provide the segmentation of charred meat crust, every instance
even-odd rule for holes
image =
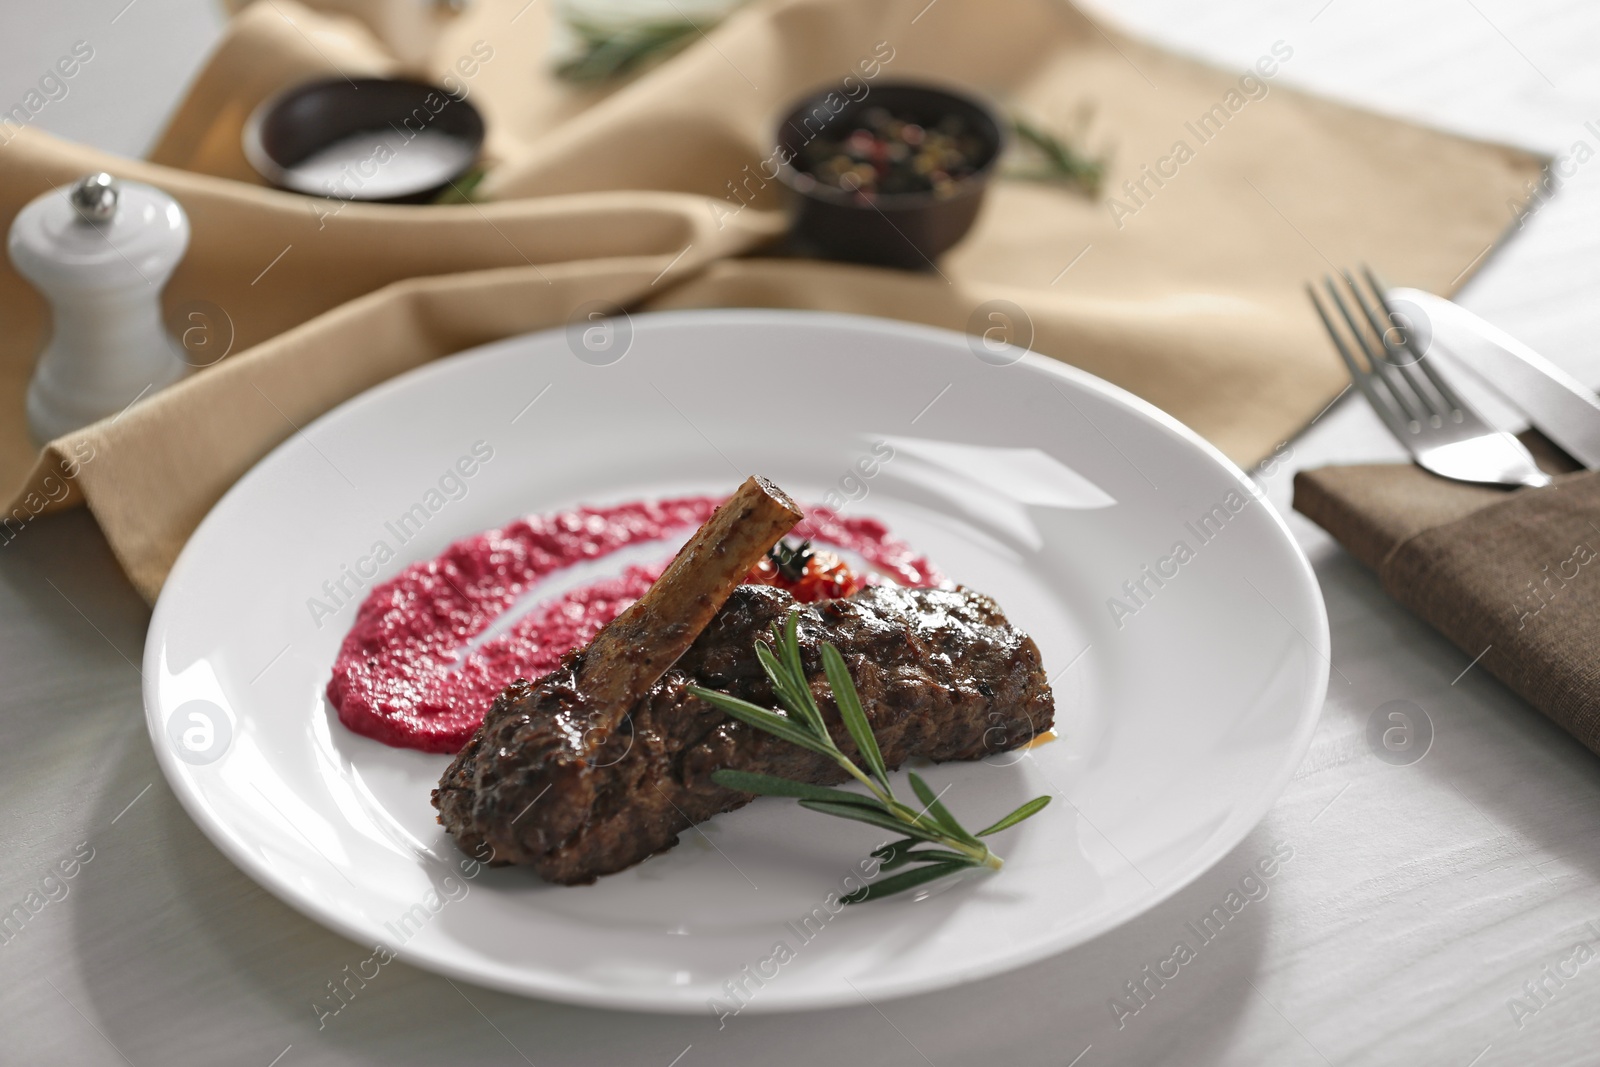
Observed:
[[[730,767],[830,785],[847,777],[833,762],[733,720],[686,691],[690,684],[722,690],[763,706],[777,706],[752,648],[796,606],[802,663],[835,739],[847,754],[854,751],[832,701],[820,660],[820,643],[836,644],[851,672],[887,763],[894,767],[915,755],[939,761],[972,759],[1016,748],[1053,726],[1053,699],[1033,640],[1010,625],[992,599],[974,591],[871,586],[849,598],[799,606],[780,588],[741,585],[686,652],[629,711],[612,736],[596,736],[579,685],[585,653],[575,652],[539,683],[514,682],[495,703],[477,734],[454,760],[433,796],[441,820],[464,851],[486,862],[527,864],[548,881],[585,884],[672,846],[683,829],[754,799],[713,783],[711,773]]]

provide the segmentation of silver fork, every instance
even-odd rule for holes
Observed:
[[[1395,314],[1385,297],[1386,289],[1368,268],[1361,268],[1367,291],[1349,271],[1340,271],[1355,311],[1341,294],[1341,288],[1330,275],[1324,278],[1327,295],[1348,329],[1343,334],[1311,284],[1306,289],[1353,380],[1383,422],[1423,468],[1450,479],[1468,482],[1536,487],[1548,485],[1552,479],[1538,468],[1531,454],[1513,434],[1492,428],[1430,365],[1404,320]]]

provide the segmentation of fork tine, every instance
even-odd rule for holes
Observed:
[[[1415,349],[1391,339],[1392,332],[1405,337],[1406,331],[1387,310],[1380,291],[1374,286],[1373,303],[1368,305],[1365,293],[1348,270],[1345,277],[1365,313],[1377,331],[1385,354],[1385,361],[1397,376],[1403,379],[1426,411],[1430,422],[1438,426],[1445,421],[1460,421],[1460,405],[1432,388],[1437,381],[1430,368],[1424,368],[1422,360],[1415,358]],[[1380,318],[1379,307],[1386,309]]]
[[[1406,423],[1410,420],[1396,410],[1393,401],[1373,388],[1371,372],[1360,367],[1312,285],[1308,283],[1305,289],[1339,355],[1349,371],[1353,382],[1364,394],[1375,412],[1394,434],[1402,437],[1407,431]]]
[[[1389,325],[1381,320],[1356,281],[1349,271],[1340,271],[1366,322],[1378,340],[1380,353],[1368,352],[1375,368],[1382,374],[1392,390],[1404,400],[1414,400],[1415,404],[1405,402],[1408,409],[1418,421],[1427,421],[1440,417],[1432,396],[1426,390],[1419,388],[1414,378],[1406,372],[1409,363],[1397,363],[1389,358],[1391,350],[1387,334]],[[1404,381],[1405,389],[1400,389],[1396,383]],[[1352,320],[1352,329],[1359,329]]]
[[[1337,284],[1332,276],[1325,276],[1325,285],[1328,295],[1343,317],[1369,365],[1373,376],[1382,382],[1395,408],[1404,422],[1419,425],[1426,420],[1427,415],[1419,410],[1393,373],[1394,369],[1382,355],[1375,352],[1369,342],[1362,326],[1341,295]]]
[[[1363,264],[1361,270],[1380,304],[1388,321],[1395,324],[1404,344],[1441,398],[1450,406],[1452,419],[1458,417],[1464,406],[1462,401],[1452,388],[1434,369],[1430,360],[1415,339],[1413,331],[1399,323],[1387,296],[1387,287],[1367,265]]]

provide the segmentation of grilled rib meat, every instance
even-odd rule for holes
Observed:
[[[778,706],[752,648],[796,605],[788,592],[766,586],[739,586],[687,651],[628,709],[611,733],[598,733],[584,682],[596,646],[570,653],[556,671],[537,683],[515,682],[497,700],[479,731],[448,769],[433,797],[441,820],[464,850],[488,862],[527,864],[553,883],[578,884],[624,868],[676,843],[678,832],[719,812],[735,809],[754,798],[713,783],[712,771],[726,767],[833,785],[847,777],[833,762],[732,719],[687,692],[688,685],[723,690],[762,706]],[[940,761],[971,759],[1023,745],[1054,722],[1051,692],[1034,641],[1010,625],[992,599],[970,590],[909,589],[877,585],[844,599],[798,606],[802,663],[831,730],[843,752],[855,753],[834,706],[820,661],[820,643],[835,643],[853,677],[887,763],[892,767],[915,755]],[[580,766],[564,759],[579,746],[587,754]]]

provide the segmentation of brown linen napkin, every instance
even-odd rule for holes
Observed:
[[[1296,474],[1293,506],[1326,529],[1359,560],[1376,571],[1384,589],[1528,701],[1596,753],[1600,753],[1600,603],[1588,583],[1600,582],[1600,472],[1563,473],[1550,488],[1512,491],[1445,481],[1409,464],[1330,467]]]
[[[1336,262],[1374,261],[1394,280],[1448,293],[1500,235],[1538,159],[1305,97],[1274,80],[1293,64],[1294,41],[1267,47],[1251,75],[1216,70],[1104,31],[1058,0],[939,0],[756,0],[682,54],[618,87],[572,87],[548,75],[549,4],[480,0],[439,30],[431,59],[419,62],[398,0],[324,0],[335,16],[286,0],[245,6],[146,163],[119,160],[24,129],[0,149],[0,219],[43,191],[99,167],[167,188],[192,216],[194,243],[163,297],[172,317],[201,300],[233,323],[233,354],[142,405],[55,442],[42,455],[25,439],[21,399],[44,328],[41,300],[6,264],[0,275],[0,418],[0,485],[13,487],[3,541],[44,511],[86,502],[136,586],[152,599],[193,526],[242,472],[298,427],[370,385],[445,353],[510,334],[562,323],[580,304],[600,298],[634,308],[754,304],[859,311],[965,330],[987,300],[1010,300],[1032,322],[1033,349],[1084,367],[1163,406],[1243,463],[1255,459],[1302,425],[1342,384],[1298,287]],[[1061,127],[1085,103],[1097,109],[1091,142],[1116,144],[1104,198],[1009,179],[997,182],[973,236],[925,274],[784,259],[740,258],[782,232],[777,185],[763,177],[773,117],[786,101],[821,84],[854,94],[891,79],[922,77],[968,84]],[[464,89],[490,120],[488,203],[446,208],[345,205],[264,189],[243,164],[238,133],[251,108],[269,93],[318,72],[334,76],[411,69]]]

